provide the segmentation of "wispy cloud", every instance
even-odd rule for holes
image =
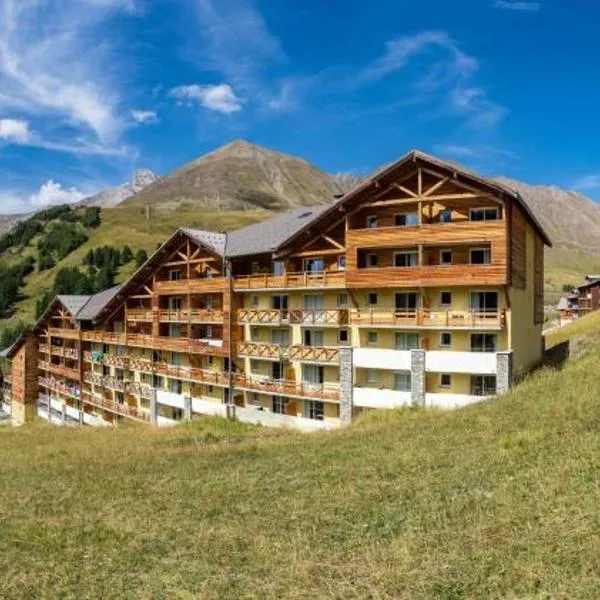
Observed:
[[[108,59],[113,58],[108,37],[102,27],[117,10],[132,10],[136,7],[131,0],[1,0],[0,5],[0,109],[37,117],[54,117],[53,129],[62,128],[85,138],[90,142],[107,148],[117,141],[126,124],[119,114],[120,99],[117,82],[108,75],[116,70],[107,66]]]
[[[452,111],[467,118],[466,126],[472,129],[491,128],[498,124],[507,113],[508,111],[505,107],[489,99],[484,89],[479,87],[463,87],[459,86],[452,90],[449,97],[449,106]]]
[[[23,120],[13,119],[0,119],[0,140],[22,144],[28,143],[32,137],[28,122]]]
[[[592,174],[590,175],[584,176],[576,180],[572,185],[573,189],[580,191],[591,191],[600,189],[600,174]]]
[[[516,153],[510,150],[483,144],[466,145],[454,144],[450,143],[448,144],[436,144],[433,148],[436,153],[449,158],[465,159],[478,158],[482,159],[495,158],[499,158],[514,159],[518,157]]]
[[[158,116],[156,111],[152,110],[131,110],[131,116],[134,121],[139,124],[153,124],[158,122]]]
[[[187,103],[191,105],[196,103],[208,109],[225,114],[230,114],[241,110],[243,102],[235,93],[230,85],[224,83],[216,85],[200,85],[196,84],[177,87],[171,90],[170,95],[175,98]]]
[[[506,10],[525,11],[534,12],[540,10],[542,6],[541,2],[520,1],[496,0],[493,7]]]

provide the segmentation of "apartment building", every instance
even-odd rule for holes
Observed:
[[[205,413],[271,425],[287,425],[307,429],[331,428],[348,422],[361,411],[410,405],[455,408],[507,390],[514,378],[536,365],[542,356],[544,246],[552,243],[521,197],[515,191],[423,153],[412,151],[329,206],[301,208],[225,235],[183,228],[170,237],[126,284],[90,297],[58,296],[31,332],[7,352],[12,361],[12,412],[15,422],[26,421],[37,407],[68,423],[110,424],[126,419],[166,426]]]

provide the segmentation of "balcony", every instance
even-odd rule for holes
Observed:
[[[130,358],[126,356],[123,356],[111,354],[105,354],[97,353],[86,351],[84,354],[84,361],[89,362],[93,362],[121,368],[128,368],[129,366]],[[100,355],[95,357],[95,354]],[[99,360],[95,360],[96,357]]]
[[[159,310],[159,320],[162,322],[181,322],[204,323],[222,323],[224,318],[224,314],[222,310],[210,309],[184,309],[180,310]]]
[[[53,356],[62,357],[67,358],[73,360],[79,360],[79,354],[78,349],[59,346],[50,346],[49,348]],[[48,348],[45,351],[46,354],[48,352]]]
[[[146,423],[150,422],[150,414],[135,407],[125,404],[121,404],[84,392],[82,398],[84,402],[93,406],[101,408],[114,414],[120,415],[138,422]]]
[[[186,367],[171,365],[167,363],[154,363],[154,372],[168,377],[202,383],[210,385],[215,385],[224,386],[229,385],[229,377],[228,373],[190,367]]]
[[[298,361],[322,363],[339,363],[339,348],[335,347],[329,347],[291,346],[289,354],[289,359]]]
[[[154,388],[150,385],[144,383],[138,382],[129,382],[127,391],[132,395],[137,396],[144,399],[151,399],[153,394]]]
[[[81,330],[62,328],[51,328],[51,326],[48,330],[48,336],[52,337],[68,339],[79,340],[81,337]]]
[[[331,271],[309,272],[304,271],[302,272],[293,272],[280,275],[262,274],[237,276],[233,278],[233,283],[235,291],[269,289],[305,288],[307,289],[318,288],[343,288],[345,285],[345,271]]]
[[[38,385],[54,391],[74,399],[78,400],[80,397],[80,390],[79,386],[69,386],[59,381],[46,377],[38,377]]]
[[[284,346],[276,344],[249,342],[240,342],[238,345],[238,355],[243,357],[258,358],[270,360],[281,360],[288,357],[289,353],[289,346]]]
[[[262,310],[240,309],[237,313],[238,323],[260,325],[300,324],[310,326],[335,326],[346,325],[348,322],[348,311],[344,309],[316,310],[305,310],[301,309],[281,310],[274,309]]]
[[[38,363],[38,367],[40,370],[47,371],[59,376],[65,377],[69,379],[79,381],[79,371],[75,369],[71,369],[65,366],[61,365],[56,365],[46,361],[40,360]]]
[[[153,322],[153,313],[152,309],[137,309],[127,308],[126,313],[127,321],[140,322]]]
[[[156,281],[153,286],[155,293],[162,294],[181,294],[196,293],[219,292],[225,291],[228,286],[228,280],[223,277],[216,277],[212,278],[183,279],[178,281]]]
[[[84,381],[89,384],[100,386],[107,389],[124,392],[128,389],[129,382],[109,376],[102,375],[95,373],[89,372],[84,375]]]
[[[339,383],[334,382],[330,383],[317,384],[284,380],[276,380],[268,378],[252,377],[241,374],[234,375],[234,384],[236,389],[254,391],[270,394],[337,402],[340,400],[341,394]]]
[[[502,329],[506,323],[506,311],[465,311],[457,310],[433,311],[425,309],[412,310],[351,309],[350,314],[350,323],[353,325],[375,327],[428,328],[435,329]]]

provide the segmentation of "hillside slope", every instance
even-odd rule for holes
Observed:
[[[125,206],[145,206],[174,209],[184,206],[219,211],[264,208],[274,210],[330,202],[338,190],[330,176],[304,160],[273,151],[241,140],[237,140],[203,156],[170,173],[138,194],[124,202]]]
[[[148,169],[139,169],[134,172],[130,181],[115,187],[104,190],[77,203],[82,206],[89,206],[110,207],[115,206],[121,203],[125,200],[138,193],[159,179],[158,176]]]
[[[207,417],[169,431],[133,426],[110,431],[55,429],[43,425],[0,431],[2,446],[0,501],[0,597],[5,598],[54,598],[76,589],[78,598],[457,598],[598,598],[600,561],[600,407],[597,400],[597,355],[600,350],[600,331],[595,325],[578,354],[561,372],[547,369],[532,376],[506,396],[452,412],[400,410],[367,415],[345,430],[307,435],[256,429]]]

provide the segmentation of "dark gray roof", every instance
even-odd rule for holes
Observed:
[[[227,237],[226,234],[194,229],[188,228],[180,228],[181,231],[199,243],[213,250],[221,256],[223,256],[225,252],[226,241]]]
[[[58,295],[57,298],[65,307],[69,311],[74,318],[80,310],[84,307],[89,300],[90,300],[91,296],[87,295]]]
[[[119,285],[103,291],[89,297],[88,300],[74,316],[78,320],[94,320],[98,315],[117,294],[123,286]]]
[[[300,207],[269,219],[232,232],[227,237],[226,255],[231,258],[254,254],[268,253],[276,250],[290,237],[305,227],[333,205],[330,204],[305,207]]]

